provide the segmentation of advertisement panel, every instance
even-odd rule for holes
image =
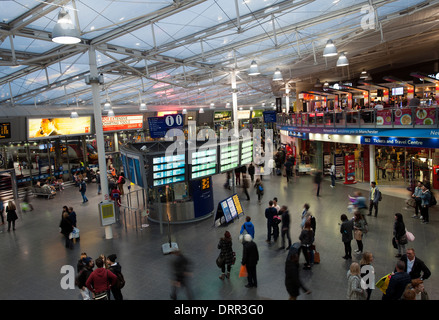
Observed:
[[[111,117],[107,116],[102,116],[103,130],[105,132],[111,131],[132,130],[143,129],[143,115],[120,115]]]
[[[28,119],[28,139],[36,139],[57,136],[82,135],[91,133],[91,116],[84,116],[86,117],[72,118],[68,117],[60,118],[34,118]]]

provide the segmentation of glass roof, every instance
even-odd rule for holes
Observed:
[[[81,0],[67,1],[18,0],[0,2],[0,105],[23,104],[42,104],[61,108],[68,104],[92,104],[91,87],[85,84],[84,76],[90,73],[88,48],[92,43],[96,48],[97,65],[106,82],[101,86],[101,103],[105,102],[107,94],[117,105],[139,104],[139,97],[150,105],[171,104],[208,104],[212,102],[224,105],[231,100],[230,70],[239,70],[238,86],[241,93],[238,103],[248,105],[259,105],[277,94],[270,91],[274,69],[281,68],[285,78],[315,79],[323,76],[318,73],[328,69],[328,63],[335,65],[335,59],[324,59],[321,54],[328,39],[332,39],[340,52],[345,51],[360,59],[362,52],[380,45],[375,38],[383,29],[381,41],[385,41],[386,25],[396,22],[404,26],[410,13],[410,22],[431,32],[439,27],[427,25],[428,19],[439,12],[437,1],[413,0],[375,0],[371,8],[368,0],[222,0]],[[82,42],[76,45],[59,45],[50,40],[61,7],[65,8],[80,31]],[[369,13],[376,13],[375,28],[369,31],[361,24]],[[246,72],[252,60],[257,60],[261,74],[252,79]],[[350,73],[360,72],[364,67],[364,63],[350,66]],[[401,32],[400,39],[408,36],[411,32]],[[332,65],[334,77],[340,75]],[[374,61],[369,64],[378,67],[379,61]]]

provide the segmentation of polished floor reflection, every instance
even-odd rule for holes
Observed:
[[[171,255],[162,254],[162,245],[168,241],[167,227],[143,220],[139,217],[127,217],[127,223],[113,225],[113,239],[106,239],[96,208],[101,197],[96,194],[96,186],[91,184],[86,192],[89,202],[82,204],[81,195],[74,186],[58,193],[54,199],[33,198],[34,211],[20,214],[16,226],[16,231],[7,232],[5,225],[0,226],[0,246],[2,285],[0,299],[25,300],[80,300],[79,289],[67,290],[61,288],[61,266],[66,265],[75,266],[82,251],[96,259],[99,255],[116,253],[126,280],[123,296],[128,300],[170,300]],[[338,224],[340,215],[347,212],[348,198],[357,189],[367,195],[368,185],[361,183],[349,186],[337,181],[336,188],[330,188],[330,180],[323,181],[319,198],[315,194],[315,188],[310,175],[304,175],[287,184],[286,178],[278,176],[264,176],[265,192],[262,204],[258,205],[255,191],[250,189],[251,201],[241,200],[245,213],[251,217],[256,229],[255,241],[259,248],[260,260],[257,268],[258,288],[245,288],[246,280],[238,277],[239,263],[242,256],[242,246],[237,239],[243,218],[225,227],[213,228],[213,217],[194,223],[171,226],[171,238],[192,262],[193,275],[190,282],[196,299],[211,300],[246,300],[255,299],[286,300],[288,296],[284,284],[284,268],[287,251],[279,250],[280,242],[271,245],[266,243],[266,222],[264,211],[269,200],[277,197],[280,205],[288,205],[292,219],[291,234],[293,241],[297,241],[300,231],[300,217],[303,204],[308,202],[317,220],[315,245],[321,256],[321,263],[313,266],[312,270],[301,270],[301,277],[312,293],[308,295],[301,294],[298,299],[317,300],[345,300],[347,288],[346,273],[351,262],[343,259],[344,251]],[[431,209],[430,224],[421,224],[419,220],[411,218],[414,209],[406,208],[404,199],[409,195],[403,187],[382,187],[384,198],[380,204],[378,218],[369,217],[369,231],[364,241],[364,250],[372,252],[375,258],[374,265],[377,278],[394,270],[396,251],[391,244],[394,213],[402,213],[408,230],[414,233],[416,240],[408,245],[415,248],[417,256],[425,262],[432,272],[432,277],[424,282],[431,299],[439,299],[437,268],[439,264],[438,245],[438,213],[436,208]],[[217,243],[226,230],[231,233],[238,263],[232,269],[230,279],[219,280],[220,271],[215,262],[218,252]],[[77,214],[81,240],[75,244],[73,250],[66,249],[58,228],[63,205],[73,206]],[[219,175],[214,177],[214,190],[215,204],[232,193],[222,187],[226,176]],[[381,300],[381,292],[375,289],[370,299]],[[242,189],[238,187],[236,192],[245,200]],[[187,299],[184,291],[179,294],[178,299]],[[355,254],[352,261],[359,261]],[[356,249],[354,240],[351,245]],[[301,264],[305,261],[301,256]]]

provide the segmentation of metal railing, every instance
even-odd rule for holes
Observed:
[[[302,127],[350,128],[438,128],[439,120],[439,114],[438,107],[433,107],[414,107],[394,108],[372,109],[349,110],[339,111],[323,111],[290,113],[289,114],[283,113],[277,115],[277,124],[289,126]]]
[[[134,219],[135,230],[143,230],[144,223],[142,223],[142,218],[147,217],[146,195],[145,197],[146,190],[142,188],[142,189],[133,190],[129,189],[121,198],[125,200],[117,209],[120,211],[116,213],[119,222],[123,215],[123,223],[126,231],[128,230],[127,215],[130,220],[130,218]]]

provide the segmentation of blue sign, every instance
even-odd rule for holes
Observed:
[[[389,137],[367,136],[361,136],[361,144],[370,145],[392,146],[395,147],[405,147],[428,148],[439,148],[439,139],[437,138],[425,139],[427,138],[409,138]]]
[[[172,115],[168,115],[161,117],[152,117],[148,118],[149,128],[151,138],[160,138],[165,136],[168,130],[175,129],[182,129],[184,124],[183,114],[174,114]]]
[[[276,111],[274,110],[272,111],[265,111],[263,112],[264,122],[267,123],[275,123],[276,121]]]

